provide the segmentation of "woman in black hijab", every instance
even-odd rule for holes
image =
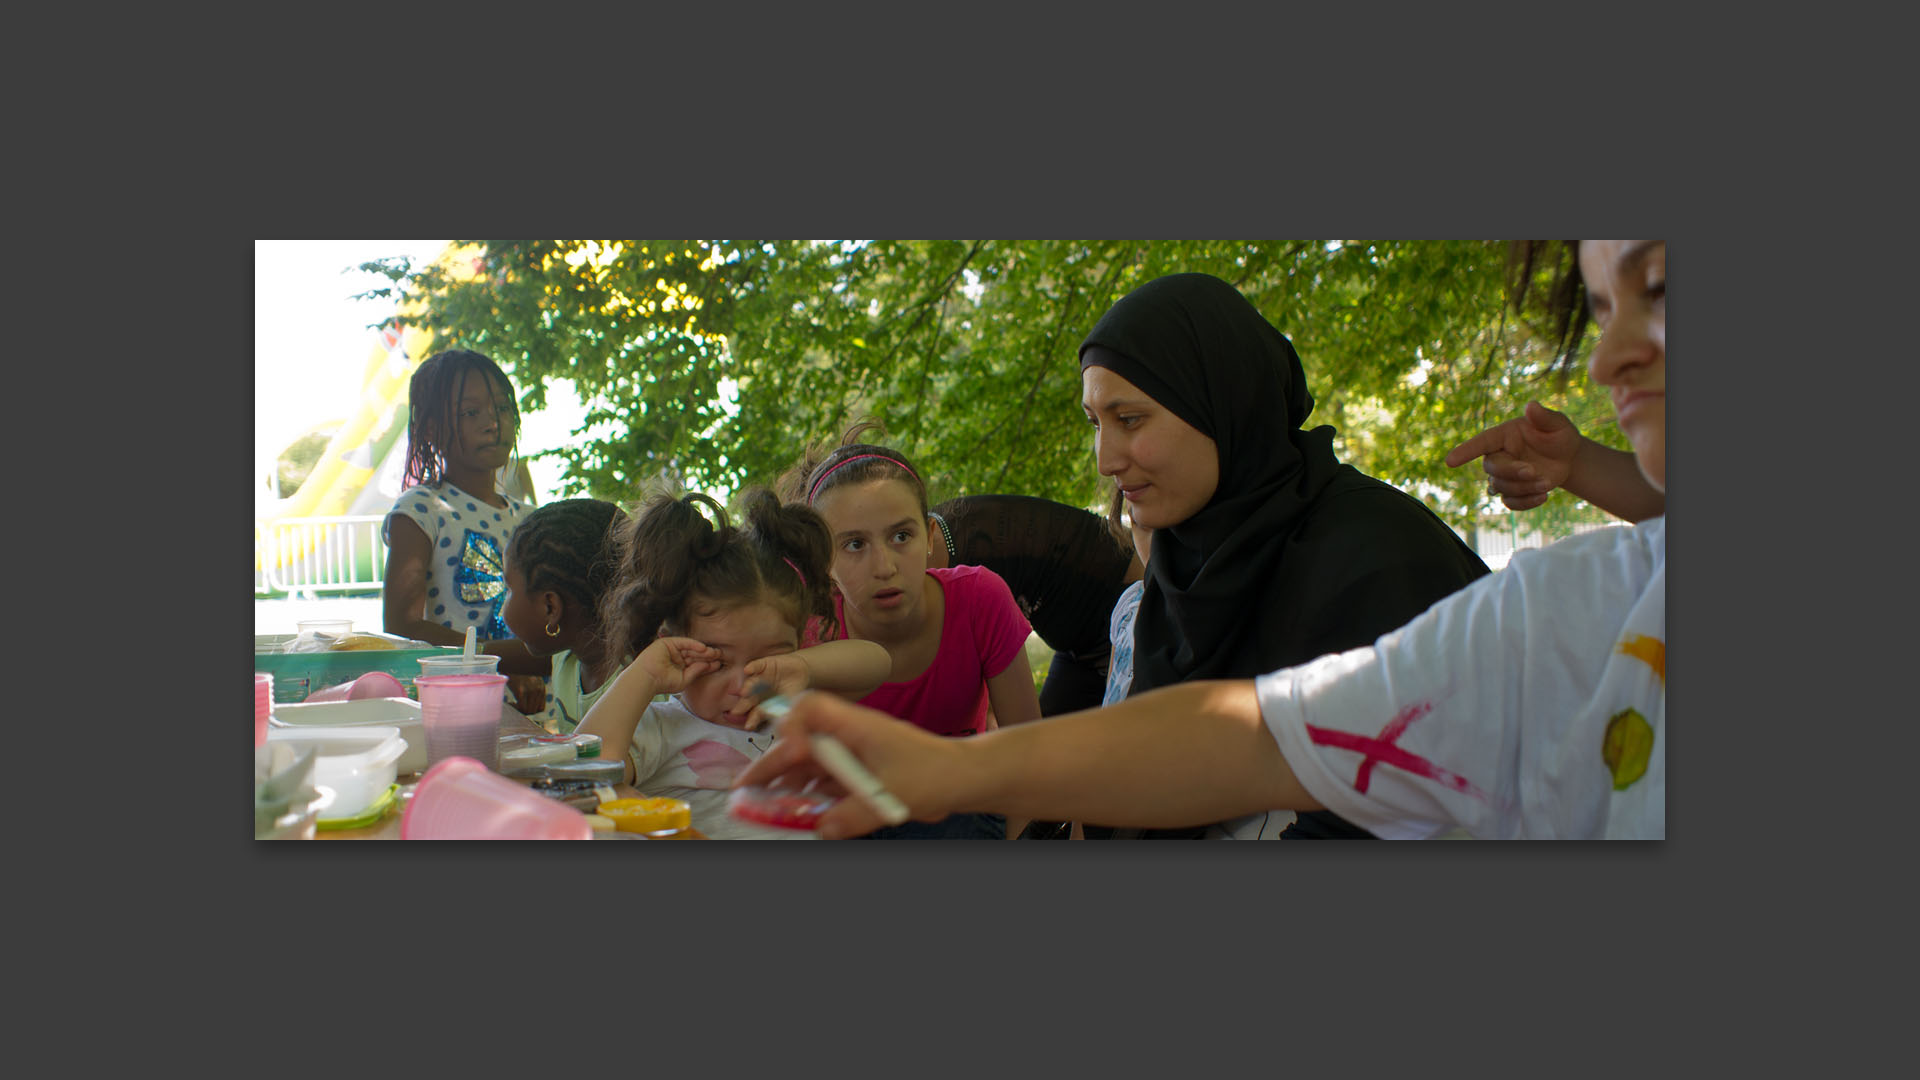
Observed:
[[[1136,627],[1131,694],[1192,679],[1246,678],[1372,642],[1489,570],[1476,554],[1419,500],[1334,459],[1331,426],[1302,428],[1314,404],[1292,345],[1231,285],[1207,274],[1179,274],[1153,280],[1123,297],[1096,325],[1079,349],[1085,406],[1095,425],[1101,473],[1114,477],[1154,536]],[[1282,838],[1370,837],[1366,832],[1325,811],[1300,814]],[[1201,836],[1203,827],[1143,832],[1156,838]]]

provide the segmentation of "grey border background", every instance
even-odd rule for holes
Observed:
[[[379,118],[341,111],[249,144],[220,184],[186,188],[149,255],[188,286],[156,306],[204,305],[166,349],[238,369],[241,333],[222,334],[254,236],[493,232],[843,235],[1458,236],[1666,234],[1683,270],[1678,337],[1687,356],[1670,387],[1691,426],[1670,431],[1670,471],[1680,477],[1673,561],[1669,842],[1649,845],[1186,845],[836,846],[830,849],[606,844],[533,848],[251,844],[218,784],[163,844],[130,836],[103,872],[135,894],[149,952],[193,940],[217,945],[228,991],[270,954],[301,956],[297,991],[255,998],[254,1019],[286,1016],[289,1001],[351,1002],[374,990],[369,969],[329,961],[382,925],[410,978],[381,980],[377,991],[409,1011],[427,1006],[421,990],[506,992],[493,978],[510,971],[574,1007],[606,977],[674,991],[757,1037],[811,1012],[865,1055],[939,1075],[1009,1038],[1072,1042],[1074,1072],[1220,1072],[1219,1055],[1275,1067],[1338,1047],[1338,1067],[1439,1063],[1470,1032],[1498,1032],[1498,1054],[1451,1060],[1475,1067],[1593,1059],[1607,1072],[1647,1061],[1634,1036],[1672,1028],[1733,1034],[1782,980],[1829,965],[1825,950],[1781,931],[1827,908],[1844,843],[1776,756],[1858,771],[1863,757],[1806,737],[1833,705],[1803,674],[1846,654],[1792,593],[1801,529],[1756,536],[1756,517],[1786,492],[1826,490],[1802,444],[1754,440],[1801,411],[1806,361],[1847,363],[1846,340],[1782,332],[1781,240],[1756,231],[1762,207],[1813,166],[1769,155],[1762,185],[1726,167],[1756,163],[1754,123],[1675,120],[1651,73],[1599,52],[1545,64],[1494,34],[1473,71],[1342,34],[1177,32],[1164,42],[1144,15],[1124,48],[1106,33],[994,60],[930,54],[813,101],[711,78],[712,111],[739,128],[706,152],[661,153],[661,141],[709,133],[710,114],[649,130],[645,149],[623,150],[609,131],[566,173],[518,145],[541,129],[535,108],[470,155],[405,115],[379,175]],[[571,930],[551,967],[530,963],[527,942],[603,902],[628,912],[624,952],[601,952]],[[225,580],[245,531],[236,500],[230,547],[157,528],[157,555],[210,584]],[[167,424],[167,438],[242,489],[244,456],[224,455],[225,421],[188,415]],[[222,640],[237,616],[210,586],[207,604],[169,604],[182,640]],[[128,494],[131,511],[159,523],[177,518],[182,501],[163,482]],[[658,916],[663,908],[723,927],[725,946]],[[175,658],[154,656],[141,686],[179,685]],[[755,1042],[741,1037],[701,1053],[715,1072]],[[573,1010],[529,989],[530,1025]],[[170,388],[193,398],[244,392],[215,380]],[[634,90],[665,93],[673,78],[654,61]],[[1417,47],[1433,15],[1388,27]],[[132,401],[124,426],[151,425],[150,402]],[[1194,54],[1147,62],[1142,50],[1166,43]],[[1848,898],[1849,923],[1886,901]],[[952,142],[977,140],[991,150],[954,155]],[[1637,55],[1644,66],[1672,60],[1657,47]],[[955,1017],[929,1038],[929,1011]]]

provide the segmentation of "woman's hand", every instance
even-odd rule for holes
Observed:
[[[671,694],[684,690],[694,679],[718,669],[722,659],[718,651],[695,639],[683,637],[659,637],[653,642],[632,662],[651,678],[655,694]]]
[[[1501,497],[1507,508],[1518,512],[1541,506],[1555,488],[1565,486],[1584,438],[1567,416],[1530,401],[1523,415],[1488,429],[1450,449],[1444,463],[1456,468],[1480,456],[1490,493]]]
[[[895,796],[906,804],[915,820],[935,822],[958,809],[956,802],[969,774],[960,761],[972,739],[943,739],[881,712],[853,704],[826,692],[801,693],[778,727],[779,740],[741,774],[733,786],[759,784],[797,789],[813,781],[817,789],[845,796],[847,791],[815,757],[809,734],[831,734]],[[862,835],[886,824],[877,812],[858,796],[847,795],[821,816],[816,829],[822,838],[832,839]]]

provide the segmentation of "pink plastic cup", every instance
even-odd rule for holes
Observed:
[[[591,840],[592,828],[584,815],[559,801],[498,775],[475,760],[455,755],[431,767],[422,776],[401,818],[401,840]]]
[[[272,702],[272,678],[271,674],[255,672],[255,704],[256,748],[265,746],[267,741],[268,724]]]
[[[421,709],[429,767],[456,755],[471,758],[493,771],[498,769],[499,727],[507,676],[499,674],[461,674],[453,675],[421,676],[415,680]]]

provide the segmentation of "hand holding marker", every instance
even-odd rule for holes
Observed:
[[[907,806],[886,790],[882,783],[838,740],[824,733],[811,733],[808,738],[812,754],[825,770],[878,814],[887,825],[896,825],[906,822],[911,816]],[[759,707],[769,716],[777,720],[785,716],[791,704],[785,695],[767,698]],[[773,689],[767,683],[758,683],[750,691],[757,696]]]

